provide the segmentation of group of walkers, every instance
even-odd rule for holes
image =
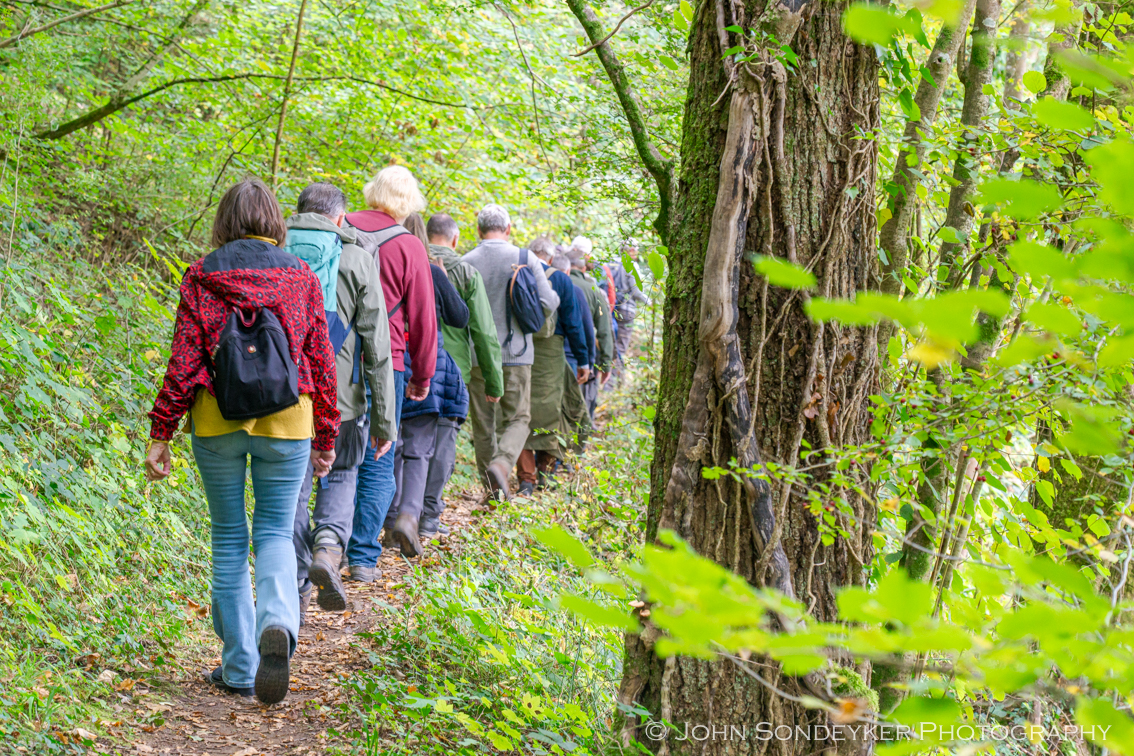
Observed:
[[[213,252],[188,267],[182,282],[169,364],[153,408],[146,471],[152,481],[167,477],[173,468],[168,444],[185,418],[211,514],[213,626],[224,645],[222,660],[209,679],[224,690],[274,703],[287,696],[290,659],[313,592],[323,611],[344,611],[348,604],[342,573],[361,583],[376,581],[382,548],[396,547],[408,559],[422,554],[423,544],[443,533],[444,489],[455,467],[458,430],[470,418],[477,469],[490,497],[512,498],[511,473],[516,468],[519,494],[529,495],[569,467],[568,451],[581,451],[592,431],[600,389],[620,379],[638,305],[647,301],[630,270],[591,260],[592,243],[580,236],[565,247],[539,236],[522,249],[511,243],[512,225],[506,208],[489,203],[477,215],[478,246],[463,256],[456,253],[461,230],[452,216],[438,212],[423,222],[424,199],[411,172],[393,165],[379,172],[362,190],[369,209],[348,214],[346,194],[330,183],[314,183],[300,192],[294,214],[285,220],[273,192],[259,180],[244,180],[228,190],[219,202],[212,232]],[[250,582],[245,490],[249,467],[255,504],[250,533],[255,559],[255,602]],[[635,244],[628,240],[621,252],[636,260]]]

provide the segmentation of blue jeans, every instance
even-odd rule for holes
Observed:
[[[210,509],[212,556],[212,610],[214,631],[223,641],[222,669],[224,682],[233,687],[252,687],[259,663],[258,641],[264,628],[276,625],[284,627],[290,634],[293,653],[299,628],[299,608],[296,587],[296,557],[291,538],[296,504],[310,458],[311,440],[288,440],[249,436],[245,431],[210,437],[192,436],[192,446]],[[251,539],[255,555],[256,600],[254,604],[249,571],[249,532],[245,506],[245,483],[250,456],[254,503]]]
[[[379,536],[396,490],[394,475],[394,451],[393,447],[376,462],[373,457],[375,449],[368,444],[368,449],[358,473],[352,534],[347,549],[348,564],[356,566],[375,567],[382,551]],[[394,370],[396,415],[399,424],[405,389],[405,372]],[[396,437],[392,441],[396,444]]]

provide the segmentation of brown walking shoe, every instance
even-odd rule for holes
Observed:
[[[340,573],[340,568],[342,549],[335,547],[316,548],[309,571],[309,579],[319,588],[316,600],[320,608],[326,611],[344,611],[347,607],[347,597]]]
[[[418,532],[418,519],[407,513],[399,514],[392,530],[394,539],[398,544],[402,555],[407,558],[413,558],[419,556],[423,551]]]
[[[501,463],[491,463],[486,470],[486,476],[489,482],[490,496],[501,501],[508,501],[512,498],[509,483],[509,471],[503,467]]]

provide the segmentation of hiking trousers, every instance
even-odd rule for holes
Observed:
[[[592,426],[588,412],[582,386],[578,384],[575,370],[568,364],[565,371],[564,381],[563,416],[568,445],[576,444],[578,449],[584,445],[592,430]]]
[[[222,673],[226,685],[242,688],[253,687],[259,663],[259,638],[265,627],[281,626],[289,632],[291,654],[295,650],[299,626],[299,597],[296,587],[296,555],[292,540],[296,503],[310,459],[311,439],[290,440],[251,436],[243,430],[218,436],[192,436],[192,446],[211,515],[212,587],[211,605],[214,631],[223,642]],[[245,484],[250,467],[254,502],[251,537],[255,560],[256,599],[254,603],[249,565],[249,530],[245,507]]]
[[[379,539],[386,515],[395,494],[394,463],[394,449],[389,451],[377,460],[373,458],[375,449],[368,444],[364,459],[359,469],[352,529],[347,550],[348,564],[358,566],[375,567],[382,551]],[[394,370],[395,401],[395,417],[400,419],[405,390],[405,372]]]
[[[490,464],[499,463],[506,470],[511,471],[528,438],[531,415],[530,397],[532,365],[503,365],[504,395],[498,403],[487,402],[484,378],[479,366],[472,368],[469,385],[470,403],[470,414],[477,467],[483,482],[488,485],[484,472]]]
[[[455,467],[457,442],[461,421],[455,418],[439,418],[437,422],[434,452],[431,460],[425,489],[423,510],[421,521],[433,524],[437,523],[446,506],[442,496],[443,491],[454,471]]]
[[[318,481],[314,477],[314,466],[309,463],[295,512],[293,538],[297,562],[297,579],[300,586],[306,584],[315,541],[326,532],[333,534],[340,548],[345,549],[351,538],[359,469],[369,444],[369,414],[364,414],[358,418],[342,422],[335,444],[336,457],[328,475]],[[315,489],[315,501],[313,514],[309,509],[313,482]]]
[[[438,414],[425,414],[401,420],[394,462],[394,475],[397,486],[396,494],[386,517],[385,526],[389,532],[400,514],[408,514],[420,521],[422,514],[430,465],[435,452],[438,420]]]

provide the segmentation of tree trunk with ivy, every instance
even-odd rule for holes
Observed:
[[[878,389],[877,330],[812,322],[804,312],[809,296],[848,297],[880,286],[873,199],[878,155],[869,135],[879,126],[878,68],[875,53],[843,35],[840,3],[773,4],[708,0],[700,4],[690,36],[691,75],[670,231],[669,273],[647,540],[655,541],[660,528],[674,531],[701,554],[745,577],[753,585],[775,588],[801,600],[818,620],[835,620],[838,587],[863,584],[871,561],[874,514],[870,502],[845,490],[813,500],[807,493],[815,488],[732,476],[706,481],[701,471],[708,467],[759,469],[763,463],[809,466],[813,484],[829,480],[824,450],[869,439],[870,397]],[[765,752],[804,754],[828,747],[854,751],[864,745],[803,740],[762,742],[751,736],[755,723],[827,724],[827,714],[806,709],[768,689],[732,662],[655,656],[656,629],[649,625],[641,634],[627,636],[621,702],[678,725],[749,725],[749,737],[684,742],[651,740],[637,717],[629,717],[623,734],[660,753],[736,754]],[[755,254],[781,258],[813,271],[818,283],[810,291],[791,291],[771,285],[752,267]],[[790,695],[817,695],[812,681],[784,676],[772,661],[762,660],[763,678]],[[863,678],[848,669],[845,696],[868,695]],[[777,45],[760,45],[727,29],[756,28],[755,38],[775,34]],[[747,44],[748,62],[721,59],[725,49]],[[851,470],[865,486],[865,470]]]

